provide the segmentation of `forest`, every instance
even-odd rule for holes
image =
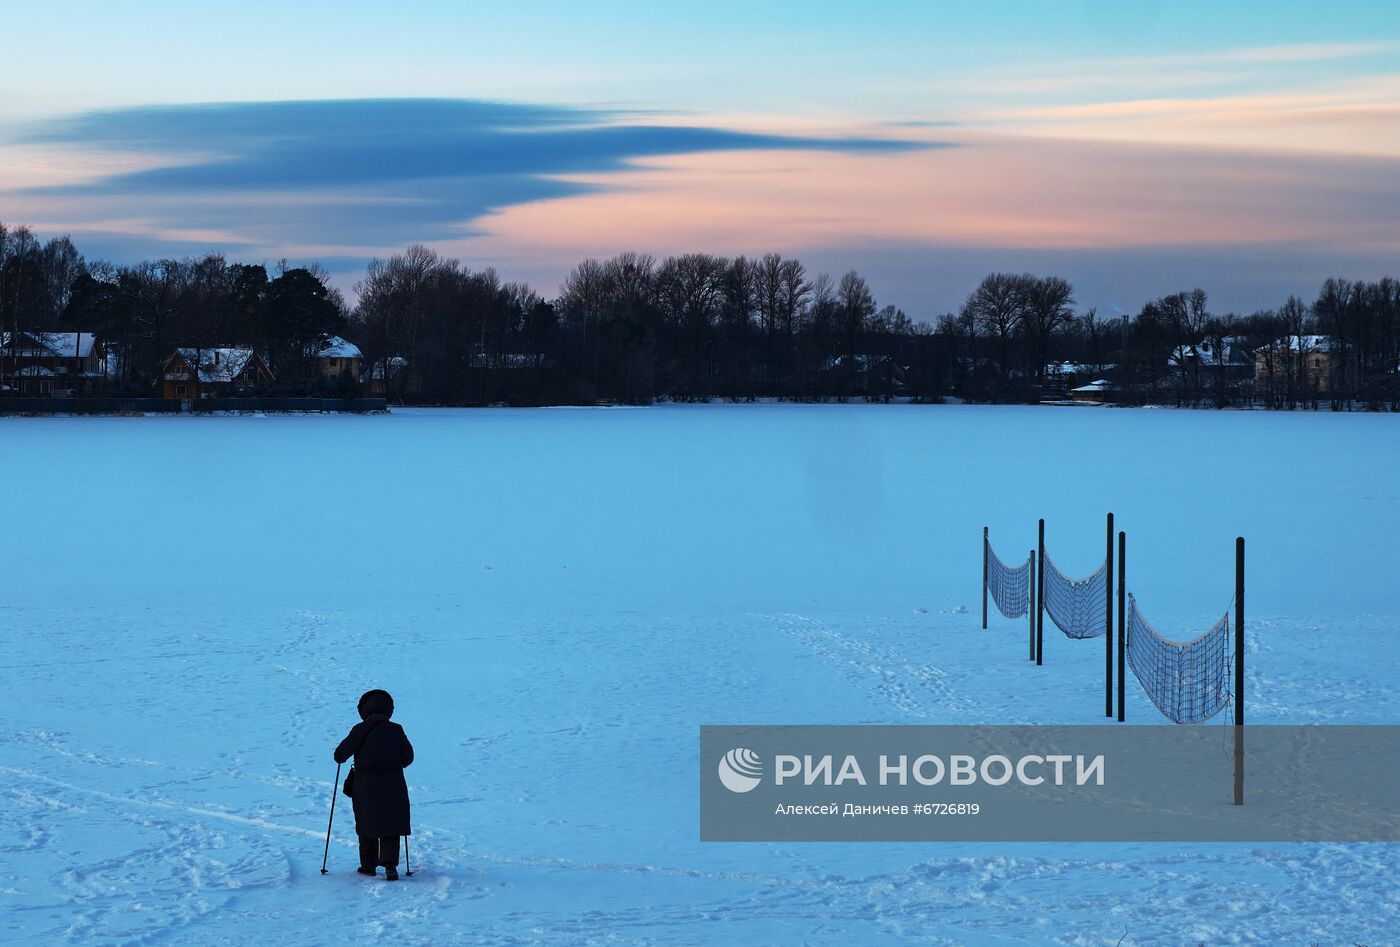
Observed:
[[[333,286],[322,266],[232,262],[218,254],[124,264],[87,259],[66,235],[42,241],[28,228],[0,226],[0,329],[11,346],[24,331],[90,331],[103,343],[109,369],[101,385],[103,394],[146,396],[175,347],[246,346],[258,351],[276,376],[268,394],[351,394],[375,386],[395,403],[542,405],[731,399],[1034,402],[1063,399],[1085,382],[1105,382],[1103,399],[1136,405],[1400,408],[1400,281],[1327,279],[1310,302],[1292,296],[1273,308],[1246,313],[1212,312],[1205,289],[1188,288],[1154,298],[1133,315],[1078,309],[1072,283],[1058,276],[992,272],[970,291],[959,311],[915,316],[879,299],[869,281],[853,269],[839,276],[811,272],[799,259],[774,253],[751,257],[691,253],[661,258],[637,252],[577,263],[552,299],[489,268],[475,269],[418,244],[369,264],[350,299]],[[315,369],[315,355],[328,335],[349,339],[364,353],[359,372],[329,379]]]

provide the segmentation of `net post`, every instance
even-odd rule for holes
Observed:
[[[1036,591],[1037,563],[1036,550],[1032,549],[1029,553],[1029,561],[1030,567],[1028,580],[1029,584],[1028,592],[1029,600],[1028,607],[1029,643],[1029,660],[1035,660],[1035,627],[1037,598]]]
[[[983,535],[983,565],[982,588],[982,629],[988,629],[988,601],[989,551],[988,527],[984,526]]]
[[[1035,631],[1035,658],[1037,666],[1043,665],[1044,570],[1045,554],[1045,522],[1042,517],[1038,523],[1038,557],[1040,564],[1040,570],[1038,574]]]
[[[1105,717],[1112,718],[1114,713],[1113,700],[1113,643],[1112,639],[1113,619],[1113,575],[1114,551],[1113,547],[1114,533],[1114,514],[1110,511],[1107,516],[1105,592]]]
[[[1245,595],[1244,580],[1245,542],[1243,537],[1236,538],[1234,677],[1234,805],[1244,805],[1244,631],[1245,627],[1244,608]]]
[[[1123,722],[1125,718],[1125,699],[1126,605],[1125,599],[1126,595],[1125,570],[1126,548],[1125,532],[1119,531],[1118,536],[1118,583],[1117,594],[1118,598],[1117,645],[1118,658],[1117,679],[1117,722]]]

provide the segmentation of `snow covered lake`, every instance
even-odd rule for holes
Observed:
[[[1385,845],[847,845],[703,844],[698,841],[697,728],[706,723],[1101,723],[1100,646],[1067,640],[1046,621],[1044,668],[1025,661],[1025,623],[996,617],[980,630],[981,527],[1008,561],[1025,557],[1045,516],[1048,547],[1063,569],[1083,575],[1102,561],[1105,511],[1128,533],[1128,584],[1158,629],[1184,640],[1208,626],[1231,601],[1235,535],[1248,538],[1248,712],[1251,722],[1400,723],[1395,552],[1400,523],[1400,444],[1394,416],[1067,408],[735,405],[636,409],[400,410],[388,416],[0,419],[0,496],[5,506],[0,590],[6,723],[0,731],[0,935],[10,943],[339,944],[360,936],[396,943],[573,944],[1377,944],[1400,942],[1400,849]],[[356,876],[350,811],[338,803],[328,876],[319,875],[337,743],[355,720],[354,701],[370,686],[389,689],[418,756],[410,770],[413,878],[392,884]],[[1128,721],[1164,722],[1130,677]]]

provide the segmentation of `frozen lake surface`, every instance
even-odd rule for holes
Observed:
[[[1082,575],[1102,561],[1106,510],[1129,535],[1129,586],[1158,628],[1183,640],[1206,628],[1231,600],[1234,536],[1248,537],[1248,711],[1251,722],[1400,722],[1393,638],[1400,616],[1394,553],[1400,517],[1400,443],[1394,416],[987,407],[730,405],[638,409],[400,410],[388,416],[0,420],[5,549],[0,584],[8,722],[0,731],[0,933],[7,942],[342,943],[361,936],[399,943],[588,944],[1387,944],[1400,932],[1400,850],[1388,845],[852,845],[702,844],[698,841],[697,730],[704,723],[1100,723],[1100,647],[1046,630],[1046,667],[1024,661],[1025,624],[997,618],[980,630],[981,527],[1008,561],[1032,548],[1040,515],[1057,564]],[[419,759],[407,772],[414,805],[413,878],[393,885],[356,876],[350,811],[338,805],[329,876],[319,876],[335,744],[350,726],[359,693],[376,685],[392,692]],[[1130,678],[1129,721],[1163,721]]]

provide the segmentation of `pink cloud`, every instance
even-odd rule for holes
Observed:
[[[651,161],[627,173],[578,181],[607,184],[606,191],[509,207],[475,223],[484,235],[449,242],[449,248],[468,257],[573,259],[641,248],[660,253],[702,249],[730,253],[809,249],[889,240],[927,245],[1070,249],[1294,244],[1311,241],[1349,244],[1370,252],[1394,244],[1395,197],[1377,203],[1367,195],[1376,174],[1389,166],[1364,159],[1228,153],[1215,150],[978,134],[965,136],[965,148],[893,155],[840,155],[780,152],[691,156]]]

